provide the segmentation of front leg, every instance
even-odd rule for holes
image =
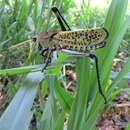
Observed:
[[[41,70],[43,73],[44,71],[50,62],[51,56],[53,52],[53,50],[48,50],[47,56],[46,59],[44,66]]]

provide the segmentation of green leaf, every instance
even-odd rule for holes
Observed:
[[[129,130],[130,128],[130,123],[128,123],[127,128],[124,130]]]
[[[129,15],[123,24],[122,24],[119,30],[115,35],[115,38],[114,36],[111,42],[110,41],[111,47],[109,51],[108,49],[109,55],[107,53],[107,55],[104,61],[104,65],[102,66],[102,70],[103,84],[106,85],[107,83],[107,81],[111,71],[111,69],[108,69],[106,72],[106,68],[111,68],[113,61],[114,58],[118,50],[120,44],[127,29],[129,25],[130,21],[130,17]]]
[[[28,129],[30,122],[32,118],[33,112],[31,110],[33,103],[34,98],[35,98],[38,87],[40,83],[43,78],[43,77],[42,73],[36,72],[35,72],[27,75],[25,79],[24,78],[23,83],[21,87],[18,91],[13,99],[3,114],[0,119],[0,129],[3,130],[24,130]]]
[[[40,65],[36,65],[32,66],[28,66],[15,68],[8,69],[0,70],[0,74],[4,74],[2,75],[7,74],[19,74],[26,73],[32,71],[39,71]]]
[[[56,122],[56,126],[55,130],[63,130],[64,128],[64,122],[65,118],[64,115],[65,117],[65,113],[66,112],[62,111],[59,116]]]
[[[61,106],[65,112],[69,113],[72,105],[73,100],[72,96],[69,95],[64,88],[61,87],[59,82],[57,78],[55,80],[54,86],[56,94],[56,96],[58,100],[59,101]]]
[[[78,85],[76,96],[73,102],[72,106],[69,120],[68,125],[68,130],[78,130],[80,127],[82,123],[83,118],[80,117],[83,117],[84,111],[85,113],[86,102],[88,98],[88,93],[90,88],[89,85],[89,73],[90,73],[88,69],[87,69],[89,66],[89,62],[87,62],[87,58],[79,58],[77,61],[77,83]]]
[[[46,129],[51,130],[53,130],[55,128],[56,120],[56,100],[54,94],[54,75],[46,75],[46,79],[49,87],[50,92],[48,97],[48,101],[46,105],[45,104],[45,108],[42,115],[38,128],[40,129],[38,130],[48,130]]]

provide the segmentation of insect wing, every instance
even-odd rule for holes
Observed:
[[[108,33],[106,29],[104,28],[95,28],[93,29],[87,29],[81,30],[71,31],[59,32],[56,36],[57,39],[59,39],[60,43],[61,44],[65,46],[76,48],[77,46],[78,50],[90,50],[98,48],[104,47],[105,43],[106,38],[107,40],[108,34]]]

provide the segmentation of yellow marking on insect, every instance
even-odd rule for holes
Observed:
[[[53,37],[61,37],[63,39],[68,39],[72,40],[72,38],[75,42],[75,45],[77,41],[81,42],[84,42],[85,45],[88,45],[88,43],[91,44],[99,43],[100,42],[106,40],[106,39],[108,35],[108,32],[107,34],[106,29],[102,28],[95,28],[91,29],[87,29],[81,30],[69,31],[56,33],[58,34]]]
[[[33,42],[33,40],[27,40],[22,42],[15,44],[17,45],[12,45],[12,46],[7,49],[10,49],[15,48],[24,44],[31,42]]]
[[[66,39],[58,38],[54,38],[54,39],[63,41],[64,43],[64,41],[73,42],[76,40],[72,39]]]
[[[65,46],[69,48],[70,46],[73,50],[74,49],[77,47],[76,51],[77,50],[79,50],[81,49],[79,48],[83,48],[81,50],[93,50],[94,49],[103,47],[105,44],[105,40],[107,39],[108,35],[108,33],[106,29],[101,27],[96,27],[98,28],[85,29],[81,30],[67,31],[59,32],[55,35],[53,37],[54,41],[53,41],[55,46],[61,45],[63,47]],[[60,41],[55,41],[55,39],[59,40]]]

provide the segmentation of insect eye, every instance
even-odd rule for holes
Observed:
[[[38,40],[36,39],[38,38],[34,37],[31,39],[35,42]]]

